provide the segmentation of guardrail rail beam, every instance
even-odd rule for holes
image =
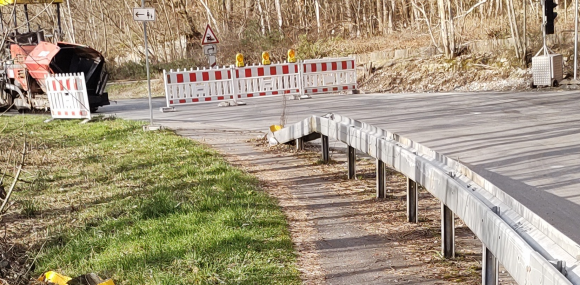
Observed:
[[[490,259],[488,276],[484,279],[492,283],[486,283],[482,280],[483,284],[492,284],[496,276],[493,259],[503,266],[518,284],[537,285],[580,285],[580,267],[576,266],[580,255],[580,246],[505,192],[461,163],[407,138],[359,121],[336,114],[328,114],[324,116],[313,116],[272,133],[278,143],[287,143],[299,138],[315,133],[322,135],[323,160],[329,159],[328,154],[329,149],[328,142],[330,138],[348,145],[349,179],[355,178],[355,162],[357,150],[374,158],[404,175],[414,182],[411,188],[417,189],[419,184],[441,202],[441,244],[444,257],[451,258],[455,257],[454,230],[454,218],[456,214],[489,251],[484,260]],[[418,201],[418,192],[415,197],[409,197],[408,202]]]

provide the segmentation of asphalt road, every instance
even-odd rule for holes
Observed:
[[[576,242],[580,242],[580,91],[535,91],[502,93],[492,92],[474,93],[387,94],[337,95],[317,95],[312,99],[287,102],[287,123],[293,123],[315,114],[336,113],[369,123],[387,130],[398,133],[448,156],[459,160],[538,214]],[[154,122],[175,129],[267,130],[270,125],[279,124],[282,105],[282,97],[246,99],[247,106],[229,107],[217,107],[217,103],[212,103],[177,107],[177,112],[160,113],[158,109],[166,104],[164,98],[154,99]],[[122,100],[102,108],[101,113],[112,114],[129,119],[150,120],[147,99]]]

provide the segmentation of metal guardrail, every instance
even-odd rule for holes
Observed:
[[[330,138],[340,141],[385,163],[421,185],[466,223],[483,244],[507,270],[518,284],[546,285],[551,284],[580,284],[580,246],[530,210],[497,187],[462,164],[411,140],[379,128],[336,114],[330,114],[323,116],[313,116],[295,124],[286,127],[273,133],[273,138],[281,144],[302,138],[317,132],[325,139]]]

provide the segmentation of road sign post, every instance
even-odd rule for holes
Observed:
[[[133,16],[135,21],[142,21],[144,29],[144,43],[146,62],[146,67],[148,90],[149,107],[150,115],[150,124],[144,129],[149,130],[154,130],[159,128],[154,127],[153,119],[152,98],[151,91],[150,74],[148,45],[147,28],[147,22],[151,21],[155,21],[155,8],[145,8],[145,0],[141,0],[142,8],[133,8]]]
[[[209,24],[208,24],[202,40],[202,43],[204,54],[208,56],[208,60],[210,68],[217,66],[217,58],[216,56],[217,52],[217,48],[216,44],[220,42],[219,41],[211,28]]]

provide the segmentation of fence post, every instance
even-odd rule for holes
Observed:
[[[301,60],[298,61],[299,75],[298,83],[299,87],[299,96],[301,99],[304,94],[305,96],[305,91],[303,85],[304,87],[303,80],[303,61]]]
[[[455,258],[454,230],[454,213],[441,201],[441,233],[442,253],[445,258]]]
[[[231,78],[231,88],[233,95],[233,99],[234,105],[237,105],[237,101],[238,93],[236,86],[237,87],[236,69],[234,66],[230,66]]]
[[[295,141],[296,147],[296,151],[300,151],[304,150],[304,140],[301,136],[301,138],[297,138]]]
[[[499,280],[498,275],[499,277],[499,263],[497,259],[489,250],[484,243],[482,251],[482,285],[497,285]]]
[[[407,216],[408,222],[415,223],[419,222],[418,221],[418,194],[417,183],[413,180],[409,178],[407,178]]]
[[[348,179],[355,179],[355,170],[356,164],[355,166],[356,160],[356,150],[354,147],[350,146],[348,146]]]
[[[385,164],[382,160],[378,159],[376,161],[376,184],[377,189],[376,190],[377,198],[385,198]]]
[[[328,136],[324,135],[321,135],[322,147],[322,157],[323,163],[328,164],[329,162],[329,140]]]

